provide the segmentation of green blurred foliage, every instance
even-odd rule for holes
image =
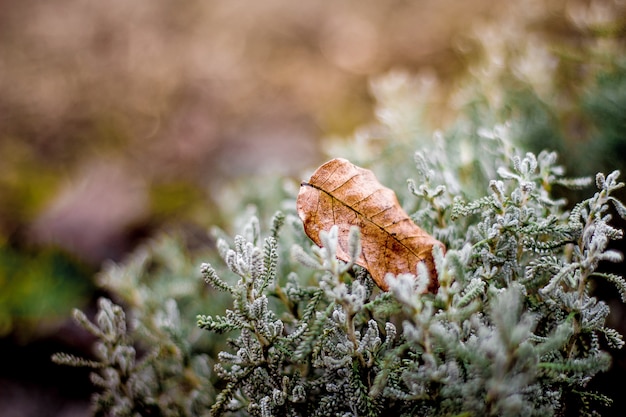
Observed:
[[[42,336],[50,333],[65,320],[75,306],[86,306],[94,290],[94,286],[88,278],[93,271],[85,267],[62,251],[51,249],[32,251],[18,250],[6,245],[0,245],[0,337],[12,333],[19,339],[27,340],[34,335]]]
[[[620,57],[621,62],[617,63],[616,68],[612,71],[599,74],[595,88],[584,96],[582,106],[593,123],[593,129],[587,148],[595,148],[593,162],[594,166],[614,166],[626,172],[626,62]],[[590,152],[585,152],[588,156]]]

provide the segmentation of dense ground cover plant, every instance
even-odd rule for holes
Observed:
[[[426,269],[388,279],[390,293],[375,291],[367,271],[336,259],[337,229],[322,233],[323,248],[292,245],[292,257],[317,273],[291,271],[286,278],[277,275],[277,217],[270,236],[261,242],[257,219],[253,219],[246,233],[235,238],[233,249],[223,239],[217,244],[229,270],[239,278],[236,284],[221,278],[212,265],[204,264],[201,272],[209,283],[233,296],[233,308],[219,316],[198,316],[198,325],[213,332],[238,331],[229,351],[220,353],[216,373],[227,382],[212,409],[215,416],[229,410],[258,415],[379,415],[393,411],[403,415],[563,415],[568,405],[585,414],[591,414],[599,402],[609,401],[604,396],[584,390],[592,375],[609,367],[610,357],[601,347],[601,341],[615,349],[624,345],[619,333],[603,326],[609,307],[589,294],[589,282],[601,260],[621,262],[621,255],[606,248],[610,240],[621,237],[621,232],[608,225],[607,202],[612,201],[620,214],[626,211],[610,194],[624,184],[616,182],[617,173],[596,176],[597,193],[565,214],[560,208],[564,202],[551,199],[547,190],[556,184],[582,185],[584,181],[563,180],[553,154],[545,152],[537,156],[514,157],[510,166],[498,169],[501,180],[490,181],[490,193],[475,201],[463,202],[462,197],[447,195],[446,181],[427,168],[428,182],[415,191],[429,201],[418,214],[432,213],[432,233],[448,245],[448,251],[434,250],[440,284],[436,294],[421,295],[430,282]],[[626,285],[620,276],[599,274],[617,285],[623,295]],[[359,253],[355,236],[351,253]],[[429,164],[420,158],[423,168]]]
[[[336,258],[337,228],[321,232],[322,247],[311,244],[290,201],[264,228],[254,214],[234,239],[216,230],[216,248],[222,259],[201,264],[201,275],[218,293],[203,291],[177,246],[153,246],[152,251],[143,251],[125,266],[112,266],[102,273],[100,282],[120,295],[130,317],[120,307],[103,298],[94,323],[77,311],[74,317],[98,338],[96,360],[88,361],[66,355],[55,355],[56,362],[94,367],[93,382],[103,389],[96,397],[96,415],[205,415],[308,415],[456,415],[566,415],[572,412],[593,415],[611,400],[586,388],[593,376],[611,366],[608,350],[622,348],[622,335],[604,324],[610,308],[591,294],[594,277],[611,281],[624,298],[626,283],[621,277],[596,271],[602,261],[620,262],[623,256],[607,247],[623,233],[610,225],[609,209],[624,217],[626,209],[612,194],[623,186],[616,173],[595,176],[596,193],[565,211],[564,200],[553,198],[552,190],[558,186],[584,187],[590,179],[566,179],[552,152],[518,154],[505,124],[489,129],[482,128],[473,139],[477,157],[470,160],[472,176],[466,161],[458,155],[460,135],[441,136],[427,152],[418,152],[402,169],[414,172],[403,201],[416,222],[447,246],[447,251],[433,250],[440,285],[435,293],[422,294],[430,281],[426,268],[387,279],[389,292],[377,290],[367,270]],[[215,336],[199,335],[191,324],[191,311],[197,313],[197,325]],[[358,254],[360,233],[354,229],[349,252]],[[160,254],[161,266],[147,267],[148,253]],[[476,177],[494,178],[479,185],[470,186]],[[227,346],[216,335],[227,334]]]

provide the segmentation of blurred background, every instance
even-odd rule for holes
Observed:
[[[260,1],[80,0],[0,0],[0,352],[0,409],[5,416],[87,416],[90,391],[84,371],[59,367],[49,362],[50,353],[58,351],[88,352],[90,339],[71,324],[71,308],[89,309],[99,292],[91,280],[105,260],[119,261],[141,241],[163,230],[182,231],[193,244],[202,245],[207,226],[224,224],[225,185],[248,178],[276,175],[295,177],[326,159],[324,144],[332,137],[346,137],[375,118],[370,80],[394,70],[425,74],[437,81],[431,100],[433,129],[453,117],[458,109],[457,85],[476,86],[503,116],[520,116],[528,121],[528,146],[534,149],[549,147],[559,150],[572,175],[586,175],[623,167],[626,154],[626,72],[624,68],[625,2],[546,0],[514,2],[435,0]]]

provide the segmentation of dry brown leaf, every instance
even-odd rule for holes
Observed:
[[[361,232],[362,254],[355,262],[369,271],[377,285],[383,290],[388,291],[388,286],[384,279],[386,274],[416,273],[418,262],[424,262],[430,274],[431,280],[428,290],[433,291],[437,289],[437,276],[432,255],[433,246],[438,245],[445,249],[444,245],[416,225],[401,207],[394,192],[380,184],[372,172],[354,165],[346,159],[338,158],[326,163],[317,169],[308,182],[303,182],[297,199],[297,211],[304,224],[305,232],[320,247],[319,231],[328,230],[334,225],[338,225],[338,241],[337,258],[349,262],[348,247],[348,234],[351,226],[358,226]]]

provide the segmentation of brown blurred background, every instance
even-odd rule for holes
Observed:
[[[571,5],[589,2],[533,1],[513,9],[506,2],[437,0],[264,1],[80,0],[0,0],[0,349],[0,408],[3,416],[85,415],[90,390],[81,371],[59,369],[48,362],[50,351],[85,348],[89,342],[67,320],[72,307],[87,307],[95,291],[89,279],[105,259],[119,260],[141,240],[166,227],[198,229],[225,221],[218,207],[223,184],[252,175],[278,174],[296,176],[325,157],[319,138],[347,135],[372,119],[372,99],[368,87],[370,78],[399,68],[414,72],[429,71],[451,89],[457,76],[464,73],[472,61],[472,40],[483,22],[503,22],[532,19],[523,24],[545,27],[562,37],[578,36],[571,28],[572,10],[592,10]]]
[[[396,68],[432,68],[443,78],[463,69],[453,42],[477,19],[498,11],[488,1],[363,1],[294,3],[282,0],[251,2],[116,0],[104,2],[65,0],[50,2],[5,0],[0,3],[0,151],[2,156],[0,231],[4,239],[26,240],[37,243],[57,243],[96,264],[106,257],[117,257],[128,248],[125,235],[131,228],[168,220],[170,215],[179,216],[191,203],[211,199],[211,187],[233,176],[273,172],[291,174],[320,160],[318,138],[331,134],[346,134],[371,118],[371,101],[367,87],[368,77]]]

